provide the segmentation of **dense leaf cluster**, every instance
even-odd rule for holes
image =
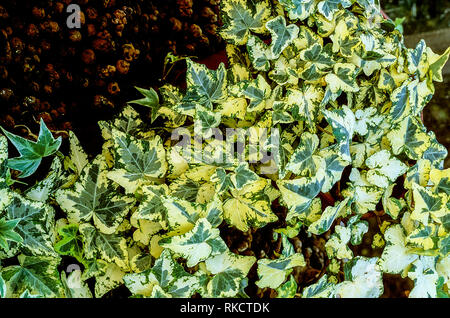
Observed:
[[[223,26],[221,34],[229,43],[227,47],[229,66],[221,65],[214,71],[187,59],[186,92],[166,84],[159,91],[141,90],[145,97],[133,102],[152,108],[151,118],[147,124],[130,105],[113,122],[99,122],[105,142],[102,153],[92,160],[83,152],[74,134],[70,136],[71,152],[67,157],[55,156],[49,176],[22,195],[10,190],[6,138],[0,136],[2,175],[0,195],[0,260],[17,256],[19,264],[0,268],[0,292],[7,297],[38,295],[48,297],[92,297],[85,281],[95,277],[95,296],[100,297],[123,283],[135,297],[189,297],[196,294],[206,297],[244,297],[250,269],[257,266],[257,287],[274,289],[279,297],[377,297],[383,294],[383,273],[400,274],[415,282],[410,297],[447,297],[450,284],[449,194],[450,170],[442,170],[447,151],[423,125],[420,113],[434,93],[433,81],[442,81],[441,71],[450,54],[450,49],[441,56],[435,54],[421,41],[415,49],[406,49],[400,33],[392,22],[383,19],[375,0],[302,0],[262,1],[230,0],[222,2]],[[274,257],[244,256],[231,252],[221,235],[219,226],[233,227],[243,232],[275,222],[284,214],[286,227],[276,229],[273,236],[281,238],[281,251]],[[305,258],[290,242],[301,230],[312,235],[328,237],[325,248],[329,261],[318,282],[303,287],[293,274],[294,269],[306,266]],[[380,257],[357,256],[350,247],[361,244],[369,229],[367,217],[383,216],[371,244],[384,249]],[[211,137],[227,128],[242,128],[249,133],[235,138],[243,143],[242,158],[229,155],[227,141]],[[58,272],[59,254],[75,257],[84,269],[67,276]],[[172,136],[178,128],[183,128],[189,142],[181,146]],[[58,205],[67,216],[55,221],[53,205]],[[334,204],[324,204],[319,196],[332,193],[335,198]],[[165,128],[152,125],[158,116],[164,118]],[[54,140],[47,138],[35,144],[47,148]],[[278,202],[287,213],[274,213],[274,202]],[[12,168],[27,171],[28,166],[18,167],[15,160]]]

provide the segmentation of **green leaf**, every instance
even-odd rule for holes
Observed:
[[[295,24],[291,24],[286,27],[286,21],[283,16],[279,16],[275,18],[266,22],[266,27],[270,32],[272,36],[271,49],[272,55],[274,58],[278,58],[285,48],[297,37],[299,32],[299,28]]]
[[[137,100],[129,101],[128,103],[136,104],[147,107],[151,109],[150,117],[151,119],[151,123],[152,123],[156,120],[159,115],[158,111],[160,107],[158,94],[156,92],[153,88],[147,89],[136,87],[136,89],[145,97]]]
[[[34,142],[13,134],[0,127],[3,132],[17,149],[20,154],[20,157],[8,159],[8,166],[13,169],[21,172],[19,178],[25,178],[33,174],[37,169],[40,164],[43,157],[50,156],[57,152],[62,142],[62,137],[54,139],[52,134],[48,129],[41,117],[40,124],[40,129],[37,141]]]

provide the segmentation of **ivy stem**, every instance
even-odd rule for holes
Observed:
[[[321,131],[325,133],[334,137],[335,136],[331,133],[327,131],[323,128],[317,125],[315,126]]]

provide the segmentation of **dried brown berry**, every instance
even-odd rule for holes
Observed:
[[[122,74],[127,74],[129,70],[130,66],[130,63],[124,60],[118,60],[116,64],[116,68],[119,73]]]
[[[117,95],[120,91],[119,84],[118,86],[117,82],[113,82],[108,84],[108,90],[109,94],[113,95]]]
[[[87,50],[84,50],[81,57],[83,62],[86,64],[92,64],[95,60],[95,55],[94,51],[90,49],[85,49]]]

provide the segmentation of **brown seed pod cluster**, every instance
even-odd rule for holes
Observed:
[[[125,102],[138,96],[133,86],[157,86],[162,75],[164,58],[169,52],[179,55],[192,55],[202,58],[222,48],[222,42],[217,33],[219,20],[218,0],[107,0],[103,1],[81,0],[76,2],[80,8],[80,28],[69,28],[66,21],[72,12],[66,12],[71,0],[3,0],[0,5],[0,124],[9,130],[20,124],[30,127],[43,118],[51,130],[55,131],[78,128],[82,136],[88,125],[95,127],[98,120],[105,119]]]

